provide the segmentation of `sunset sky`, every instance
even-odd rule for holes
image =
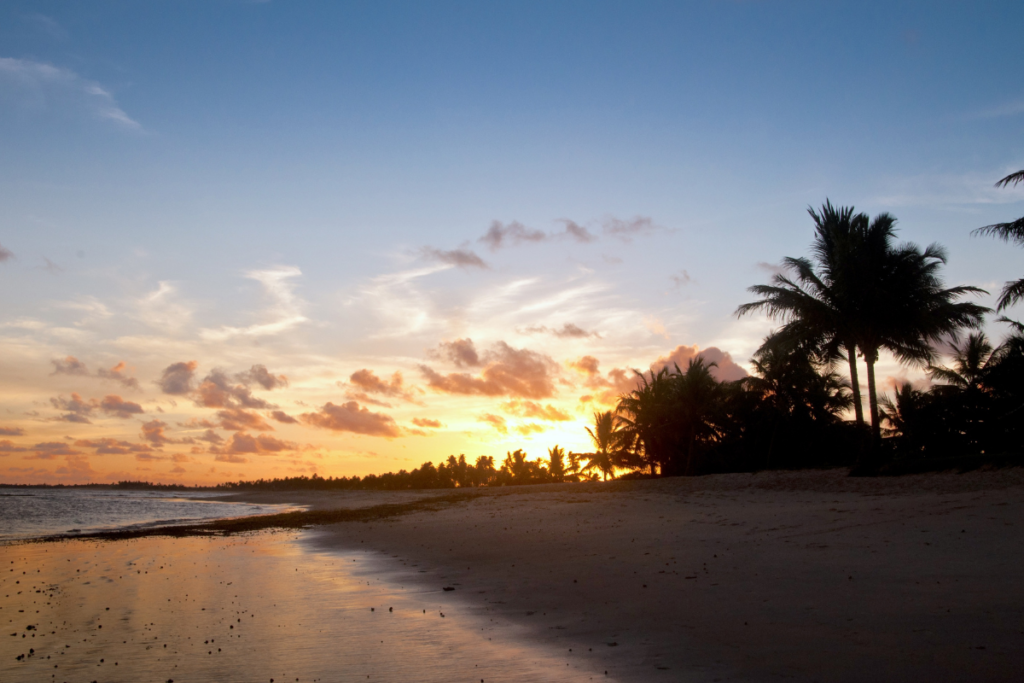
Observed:
[[[947,283],[977,285],[993,292],[1024,271],[1024,251],[969,234],[975,227],[1024,216],[1024,189],[995,189],[995,180],[1024,166],[1024,4],[1017,2],[243,2],[11,2],[0,12],[0,483],[144,480],[193,484],[301,474],[349,475],[409,468],[457,454],[502,456],[516,447],[540,457],[551,446],[589,450],[583,425],[628,387],[632,371],[706,352],[722,379],[741,378],[771,322],[733,314],[751,285],[768,281],[783,256],[805,256],[813,232],[806,208],[830,200],[868,213],[893,212],[903,239],[948,247]],[[921,377],[886,360],[880,377]],[[986,329],[998,340],[1006,327],[993,322]]]

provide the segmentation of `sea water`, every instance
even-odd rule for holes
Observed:
[[[291,506],[227,502],[217,499],[223,494],[199,491],[168,492],[160,491],[134,491],[82,488],[38,488],[0,487],[0,541],[109,530],[171,525],[220,518],[267,514],[280,511]]]

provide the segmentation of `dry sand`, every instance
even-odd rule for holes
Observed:
[[[505,489],[439,512],[417,513],[382,523],[337,525],[315,535],[323,547],[369,547],[391,557],[395,576],[429,585],[452,584],[473,611],[490,618],[531,625],[534,637],[546,643],[598,652],[619,680],[1007,681],[1024,679],[1024,470],[938,474],[882,479],[849,479],[843,471],[734,475],[587,486],[571,485]]]
[[[259,534],[230,539],[158,539],[0,547],[2,564],[28,573],[0,575],[4,598],[0,618],[20,629],[0,642],[0,680],[62,680],[19,676],[11,658],[38,636],[32,673],[60,658],[62,670],[79,647],[75,680],[166,680],[155,676],[177,666],[176,680],[270,680],[255,676],[278,669],[292,680],[365,680],[473,680],[479,666],[487,669],[486,682],[604,678],[623,681],[816,681],[1009,681],[1024,678],[1024,538],[1024,469],[851,480],[841,471],[779,473],[486,490],[459,504],[370,523],[346,523],[299,532]],[[299,503],[322,509],[404,502],[445,492],[245,494],[250,501]],[[39,609],[53,635],[25,631],[16,609]],[[33,578],[32,591],[13,596],[11,581]],[[119,678],[98,658],[116,657]],[[197,645],[216,633],[219,650]],[[149,629],[156,644],[174,647],[145,650]],[[127,676],[126,665],[147,676]]]

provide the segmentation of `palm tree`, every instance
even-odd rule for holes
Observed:
[[[557,445],[552,448],[548,449],[548,456],[549,460],[548,467],[548,472],[554,482],[561,482],[564,480],[565,470],[563,459],[565,455],[564,450]]]
[[[980,389],[990,363],[998,360],[995,350],[983,332],[969,334],[962,345],[954,346],[953,363],[953,368],[929,365],[927,371],[931,378],[943,381],[947,384],[962,389]]]
[[[878,445],[882,436],[874,368],[883,349],[889,351],[902,363],[927,364],[934,356],[931,346],[947,336],[955,339],[959,330],[979,325],[986,308],[957,300],[965,295],[985,291],[965,286],[944,289],[937,272],[946,261],[945,250],[934,244],[922,251],[913,244],[894,246],[895,219],[884,212],[869,222],[865,214],[852,215],[852,209],[836,210],[827,201],[820,214],[810,211],[816,222],[816,236],[812,248],[816,260],[786,258],[783,263],[796,273],[796,282],[779,273],[773,284],[749,288],[763,299],[738,307],[738,316],[758,309],[787,323],[776,333],[780,339],[794,343],[800,341],[816,348],[819,359],[832,363],[843,349],[851,367],[851,382],[858,407],[855,351],[859,350],[866,362],[873,445]]]
[[[571,475],[574,481],[578,481],[582,466],[583,454],[573,452],[569,452],[567,455],[568,463],[567,470]]]
[[[996,236],[1006,242],[1012,242],[1024,247],[1024,217],[1008,223],[1000,223],[986,226],[974,230],[972,234]],[[1001,311],[1024,299],[1024,278],[1009,282],[1004,285],[997,303],[997,311]],[[1024,169],[1005,177],[996,183],[996,187],[1007,187],[1024,181]]]
[[[848,361],[856,422],[861,427],[864,420],[856,356],[857,321],[854,309],[861,275],[853,265],[854,255],[869,234],[877,240],[877,233],[892,227],[881,222],[869,226],[866,214],[854,214],[853,207],[834,207],[828,199],[818,213],[811,207],[807,210],[815,224],[815,236],[812,246],[815,262],[805,258],[783,258],[783,265],[795,278],[779,273],[773,279],[773,284],[752,286],[749,290],[763,298],[736,308],[736,316],[757,311],[765,312],[769,318],[781,320],[786,324],[773,335],[775,344],[789,344],[813,349],[820,360],[829,364],[842,359]]]
[[[957,301],[966,295],[984,293],[980,288],[970,286],[944,287],[938,272],[946,262],[946,251],[937,244],[930,245],[923,251],[913,243],[894,247],[886,240],[881,244],[874,244],[864,250],[862,265],[866,274],[861,303],[863,312],[858,321],[857,342],[867,365],[869,400],[874,440],[878,443],[881,437],[875,373],[875,366],[881,350],[888,350],[900,363],[926,365],[934,358],[934,345],[948,339],[956,341],[960,330],[979,327],[988,309],[972,303]]]
[[[674,422],[677,415],[676,407],[676,387],[666,366],[656,373],[652,370],[648,376],[634,369],[634,373],[639,380],[639,386],[627,395],[621,396],[615,411],[623,427],[622,443],[630,447],[632,457],[638,465],[649,467],[651,474],[656,476],[658,467],[664,468],[673,456],[675,439]]]
[[[921,452],[923,441],[921,432],[922,424],[922,416],[927,406],[928,395],[916,389],[909,382],[905,382],[897,388],[892,399],[885,395],[881,400],[883,418],[889,426],[885,431],[890,438],[895,438],[900,444],[903,451],[915,454]]]
[[[590,457],[589,461],[582,469],[587,470],[598,469],[602,474],[605,481],[614,470],[616,458],[620,449],[622,434],[617,425],[616,417],[612,411],[594,412],[594,429],[586,427],[596,450]]]

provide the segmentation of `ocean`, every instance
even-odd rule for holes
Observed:
[[[221,494],[196,491],[168,492],[73,488],[34,488],[0,487],[0,542],[59,535],[68,535],[107,530],[172,525],[211,519],[276,513],[294,506],[240,503],[220,501]]]

